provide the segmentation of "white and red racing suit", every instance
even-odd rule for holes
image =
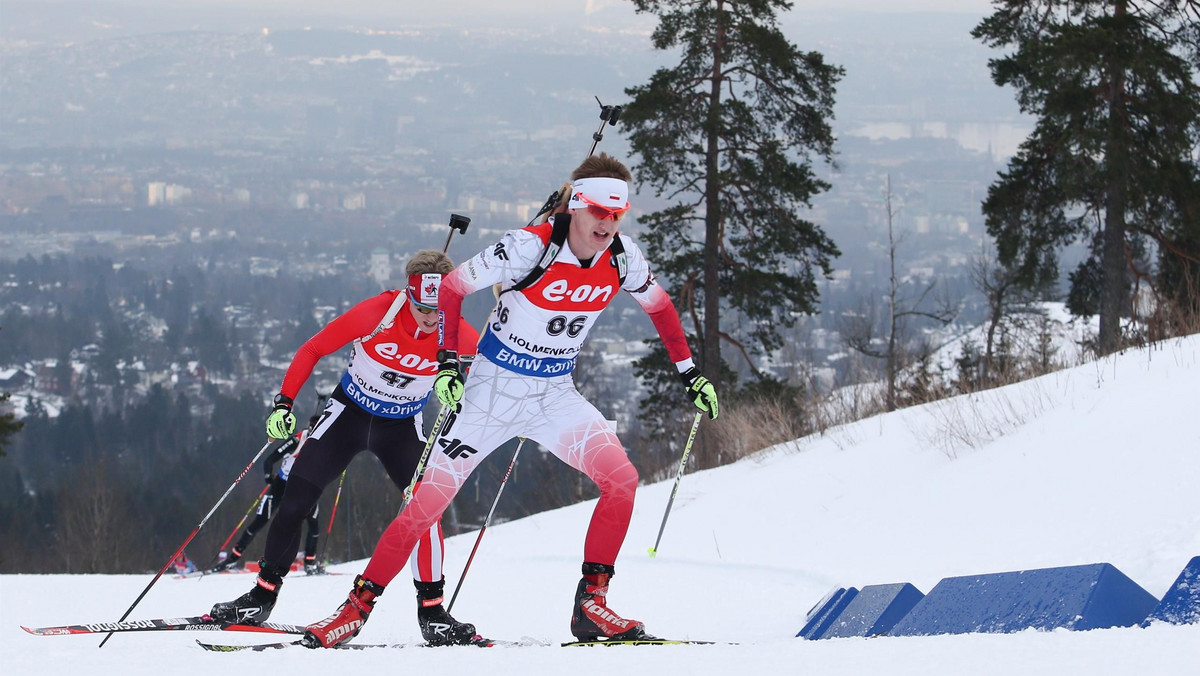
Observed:
[[[623,287],[649,315],[673,361],[681,372],[692,365],[691,354],[677,313],[667,293],[657,283],[642,252],[632,240],[620,234],[626,255],[627,275],[622,286],[611,251],[606,249],[584,264],[565,246],[537,282],[522,290],[508,291],[537,264],[550,238],[550,223],[507,232],[498,243],[460,265],[441,285],[439,308],[443,314],[442,345],[459,344],[458,327],[463,296],[500,283],[502,291],[486,325],[457,413],[449,417],[427,463],[424,479],[407,508],[387,527],[363,575],[376,584],[387,585],[400,570],[410,550],[448,506],[473,470],[499,445],[518,435],[532,439],[595,482],[601,494],[592,516],[584,546],[584,561],[613,565],[629,525],[639,476],[604,416],[575,389],[571,373],[591,326]]]

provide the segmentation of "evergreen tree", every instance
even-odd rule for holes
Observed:
[[[6,453],[5,449],[9,444],[11,437],[17,433],[22,428],[23,423],[17,420],[14,413],[9,412],[7,413],[0,413],[0,457],[5,457]],[[11,395],[8,393],[0,393],[0,405],[8,401]]]
[[[233,356],[229,339],[220,317],[209,312],[207,308],[200,307],[192,324],[191,334],[188,343],[194,347],[196,356],[204,366],[216,373],[229,374],[233,369]]]
[[[1200,92],[1194,78],[1200,62],[1200,7],[1195,1],[1117,0],[995,0],[996,10],[973,30],[972,36],[1006,53],[989,64],[996,85],[1014,87],[1022,111],[1038,117],[1035,128],[989,192],[983,208],[989,233],[995,238],[1001,262],[1019,270],[1023,284],[1032,286],[1057,276],[1057,251],[1074,242],[1085,242],[1090,255],[1071,276],[1070,303],[1073,310],[1099,314],[1098,351],[1109,354],[1120,346],[1120,318],[1128,309],[1129,281],[1137,251],[1150,239],[1158,245],[1160,280],[1169,284],[1194,278],[1200,254],[1200,179],[1195,152],[1200,135]]]
[[[5,449],[9,444],[11,437],[21,430],[23,422],[17,420],[14,413],[9,412],[0,414],[0,457],[5,457],[6,453]],[[11,395],[3,392],[0,396],[0,405],[8,401]]]
[[[121,374],[117,364],[123,360],[132,361],[134,357],[134,338],[131,331],[123,322],[111,317],[102,326],[100,332],[100,349],[94,361],[95,374],[99,382],[108,385],[121,385]]]
[[[830,126],[836,84],[844,73],[817,52],[801,52],[779,31],[776,15],[793,7],[786,0],[633,0],[638,13],[653,13],[661,19],[651,38],[656,50],[679,50],[678,65],[657,70],[646,84],[625,90],[632,99],[624,113],[633,153],[641,157],[633,176],[672,204],[663,210],[640,216],[647,253],[685,311],[684,324],[699,344],[698,363],[709,378],[718,383],[727,378],[721,358],[721,341],[734,345],[754,374],[760,374],[755,361],[781,346],[780,328],[793,326],[798,314],[815,312],[818,295],[817,274],[831,274],[830,261],[840,253],[820,227],[802,218],[802,209],[830,186],[814,174],[814,161],[832,162],[833,136]],[[722,312],[734,320],[721,327]]]

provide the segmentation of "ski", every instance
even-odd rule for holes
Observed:
[[[717,643],[712,641],[663,639],[657,638],[642,638],[640,639],[616,639],[577,641],[562,643],[562,647],[586,647],[601,646],[610,647],[614,646],[665,645],[716,645]]]
[[[219,570],[195,571],[185,574],[177,574],[171,577],[178,580],[191,579],[199,579],[212,576],[239,575],[256,573],[256,571],[243,568],[228,568],[230,569]],[[330,571],[322,571],[315,573],[305,573],[289,579],[298,579],[306,577],[331,576],[336,576],[353,575],[349,573]]]
[[[31,628],[22,626],[25,631],[31,634],[42,636],[69,635],[120,632],[181,630],[224,631],[236,631],[281,634],[303,634],[305,630],[304,626],[267,622],[257,625],[233,624],[219,623],[206,614],[201,616],[94,623]]]
[[[197,643],[203,650],[218,652],[229,652],[252,651],[258,652],[296,647],[309,647],[302,639],[281,642],[231,645],[210,643],[197,639]],[[453,647],[451,646],[432,646],[427,643],[372,644],[344,643],[336,645],[332,649],[361,650],[387,648],[397,649],[408,648]],[[479,647],[549,645],[529,638],[524,641],[501,641],[479,637],[476,641],[465,645]]]
[[[619,646],[660,645],[717,645],[717,642],[698,640],[681,640],[650,638],[643,639],[577,641],[558,644],[563,647]],[[197,638],[196,643],[204,650],[218,652],[264,651],[284,649],[294,647],[308,647],[302,638],[292,641],[252,644],[219,644],[206,642]],[[337,644],[333,649],[360,650],[388,648],[394,649],[435,647],[425,643],[370,644],[351,643]],[[516,646],[533,646],[548,647],[554,644],[533,639],[524,639],[520,641],[504,641],[489,639],[481,639],[468,645],[480,647]]]
[[[298,639],[293,641],[255,644],[221,644],[207,643],[198,639],[195,642],[204,650],[216,652],[230,652],[251,651],[260,652],[270,650],[282,649],[295,646],[308,647],[303,644],[303,639]],[[344,645],[340,645],[336,648],[349,647]],[[379,644],[378,647],[388,647],[383,644]],[[373,643],[371,647],[376,647]]]
[[[175,579],[197,579],[214,575],[224,575],[245,574],[253,572],[240,568],[230,568],[219,571],[213,570],[200,571],[200,570],[184,574],[177,574],[172,577]]]

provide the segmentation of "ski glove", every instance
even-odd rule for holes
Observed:
[[[266,425],[267,436],[273,439],[286,439],[294,433],[296,421],[295,417],[291,410],[293,402],[291,398],[278,393],[274,400],[274,408],[267,418]]]
[[[710,419],[715,419],[718,415],[718,401],[715,389],[708,379],[703,376],[694,366],[679,374],[688,393],[696,407],[709,415]]]
[[[443,406],[454,406],[461,399],[464,388],[464,379],[461,373],[457,352],[450,350],[440,350],[438,354],[439,370],[434,382],[434,393]]]

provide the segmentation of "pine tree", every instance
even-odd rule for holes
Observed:
[[[641,158],[634,170],[635,179],[672,203],[664,210],[640,216],[647,254],[685,311],[684,324],[699,344],[698,363],[715,383],[728,378],[721,357],[721,341],[734,346],[752,372],[766,380],[755,361],[782,346],[781,328],[793,326],[799,314],[815,312],[818,297],[817,276],[831,274],[830,260],[840,252],[819,226],[801,217],[812,198],[830,187],[814,173],[814,161],[832,163],[833,135],[830,126],[836,84],[844,73],[817,52],[801,52],[778,29],[776,15],[793,7],[784,0],[633,0],[638,13],[656,14],[660,19],[651,39],[656,50],[679,50],[678,64],[655,72],[648,83],[625,90],[632,100],[623,113],[633,153]]]
[[[989,233],[995,238],[1001,262],[1016,267],[1024,284],[1031,287],[1058,276],[1058,252],[1070,243],[1086,243],[1090,255],[1070,277],[1069,304],[1074,311],[1099,314],[1098,350],[1105,355],[1120,347],[1120,319],[1128,310],[1130,276],[1138,273],[1133,262],[1148,239],[1158,245],[1160,282],[1177,285],[1180,279],[1194,279],[1200,257],[1200,177],[1195,153],[1200,135],[1200,92],[1194,79],[1200,62],[1200,5],[1194,0],[996,0],[997,9],[971,32],[974,37],[1006,53],[989,64],[995,84],[1014,87],[1022,111],[1037,116],[1036,126],[989,192],[983,208]]]
[[[0,457],[5,457],[6,453],[5,449],[10,442],[11,437],[19,431],[23,427],[23,422],[16,420],[15,414],[11,413],[0,414]],[[11,395],[7,392],[0,395],[0,404],[8,401]]]
[[[5,448],[9,445],[11,437],[17,433],[22,428],[23,422],[16,420],[15,414],[11,413],[6,413],[0,414],[0,457],[5,457],[6,453]],[[8,393],[0,393],[0,404],[7,402],[11,395]]]

